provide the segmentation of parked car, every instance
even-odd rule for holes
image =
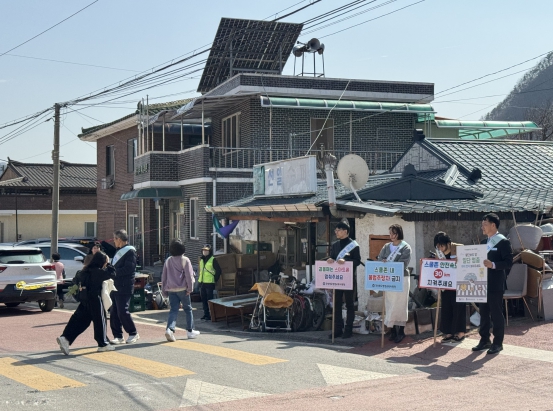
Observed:
[[[55,267],[45,259],[41,249],[34,247],[12,247],[0,246],[0,303],[4,303],[7,307],[14,307],[25,302],[38,302],[40,309],[44,312],[49,312],[54,308],[56,295],[56,278]],[[25,289],[20,282],[24,282],[31,289]],[[35,284],[37,288],[33,289]]]
[[[71,237],[61,237],[58,239],[58,243],[72,243],[89,244],[89,243],[93,244],[98,240],[94,237],[86,236],[81,237],[77,236]],[[16,246],[36,244],[45,243],[51,243],[51,237],[43,237],[45,238],[40,238],[25,240],[17,242],[10,242],[0,243],[0,246]]]
[[[77,271],[82,269],[84,259],[89,252],[89,248],[81,244],[65,243],[58,243],[58,252],[60,255],[60,261],[64,264],[66,277],[65,282],[69,286]],[[50,259],[51,255],[51,243],[40,243],[35,246],[41,249],[46,259]]]

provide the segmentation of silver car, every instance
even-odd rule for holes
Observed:
[[[84,259],[89,252],[87,247],[80,244],[66,243],[58,243],[58,252],[60,255],[60,262],[64,263],[66,277],[65,282],[70,283],[74,277],[78,270],[82,270]],[[50,259],[51,255],[51,243],[40,243],[35,246],[40,248],[47,259]]]
[[[45,259],[41,249],[34,247],[18,247],[0,246],[0,303],[4,303],[7,307],[14,307],[25,302],[33,302],[37,301],[41,310],[45,312],[49,312],[54,308],[55,302],[57,285],[55,267]]]

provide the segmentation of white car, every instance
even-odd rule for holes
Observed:
[[[64,243],[58,243],[58,252],[60,255],[60,262],[64,263],[66,277],[65,282],[68,283],[72,281],[77,271],[82,269],[84,259],[89,252],[87,247],[80,244]],[[35,246],[41,249],[46,259],[50,259],[51,255],[51,243],[40,243]]]
[[[54,307],[55,303],[57,285],[55,267],[46,260],[41,249],[34,247],[18,247],[0,246],[0,303],[4,303],[7,307],[14,307],[25,302],[32,302],[37,301],[41,310],[45,312],[51,311]]]

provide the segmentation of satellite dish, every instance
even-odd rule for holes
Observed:
[[[369,178],[369,169],[367,164],[363,158],[354,154],[348,154],[341,159],[337,167],[337,174],[339,179],[344,186],[355,191],[365,186]]]

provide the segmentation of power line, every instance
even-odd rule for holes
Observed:
[[[0,53],[0,57],[7,54],[12,51],[31,41],[36,38],[54,28],[69,19],[83,11],[94,4],[100,0],[96,0],[71,15],[45,30],[29,39],[22,43],[12,48],[1,54]]]
[[[4,55],[15,57],[45,61],[60,63],[75,65],[93,67],[98,68],[115,70],[122,71],[136,72],[140,72],[139,70],[135,70],[118,68],[105,66],[88,64],[82,63],[73,62],[58,60],[42,58],[13,54],[9,53]]]

